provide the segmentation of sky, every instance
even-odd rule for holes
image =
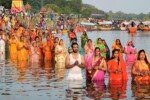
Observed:
[[[135,14],[144,13],[149,13],[150,11],[150,0],[81,0],[84,2],[82,3],[94,5],[95,7],[99,9],[107,12],[111,10],[111,11],[115,12],[120,11],[127,13],[137,13]]]

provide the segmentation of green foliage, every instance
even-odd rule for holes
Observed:
[[[150,13],[148,14],[142,14],[144,13],[138,14],[126,14],[120,11],[115,13],[114,14],[111,10],[108,14],[107,12],[108,16],[108,19],[119,20],[150,20]]]
[[[82,17],[85,17],[86,18],[91,16],[91,14],[102,14],[106,15],[107,14],[103,11],[98,9],[91,5],[87,4],[83,4],[82,7],[82,12],[81,10]]]
[[[107,19],[120,20],[150,20],[150,13],[146,14],[140,13],[142,14],[126,14],[120,11],[115,13],[114,13],[111,11],[107,13],[106,13],[103,11],[96,8],[95,7],[88,4],[82,4],[82,0],[23,0],[24,4],[29,3],[31,5],[32,9],[32,11],[37,12],[41,9],[42,5],[46,8],[50,8],[55,12],[59,13],[59,14],[63,13],[64,14],[79,14],[83,17],[87,17],[86,18],[91,16],[91,14],[102,14],[106,15],[106,19],[109,18]],[[0,5],[4,6],[6,9],[10,9],[11,7],[12,0],[0,0]]]
[[[0,0],[0,5],[4,6],[5,8],[10,9],[11,7],[11,1],[13,0]]]
[[[44,6],[46,9],[50,9],[49,8],[53,10],[55,12],[59,12],[59,7],[57,5],[53,4],[47,4]]]
[[[91,16],[92,11],[90,9],[86,8],[87,9],[84,9],[81,11],[82,17],[86,18],[90,16]]]

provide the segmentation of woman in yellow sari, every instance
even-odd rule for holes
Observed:
[[[27,62],[28,58],[28,53],[29,47],[26,42],[25,39],[26,38],[22,36],[21,35],[20,40],[18,43],[17,47],[18,53],[17,52],[18,58],[17,60],[19,65],[20,62]]]
[[[120,54],[119,52],[119,55],[122,60],[123,58],[124,49],[121,43],[120,39],[116,39],[114,43],[112,45],[112,51],[115,49],[119,50]]]
[[[60,39],[59,44],[56,46],[55,51],[55,60],[56,62],[55,67],[56,77],[59,78],[63,78],[65,74],[65,60],[67,53],[66,47],[65,47],[63,39]]]
[[[11,37],[9,40],[9,49],[10,59],[13,63],[17,64],[17,42],[18,42],[17,38],[13,33]]]
[[[112,50],[117,49],[121,51],[119,52],[123,52],[123,50],[124,50],[122,45],[120,39],[116,39],[114,43],[112,45]]]
[[[141,85],[146,84],[150,85],[150,63],[147,58],[146,54],[144,50],[140,50],[138,53],[137,60],[133,66],[132,71],[132,73],[133,81],[138,84],[143,84]]]

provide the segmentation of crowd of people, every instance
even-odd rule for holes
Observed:
[[[128,41],[126,46],[124,48],[122,45],[120,39],[116,39],[116,40],[112,45],[112,55],[110,58],[110,49],[104,39],[98,38],[95,43],[90,39],[88,37],[86,33],[87,32],[84,32],[81,37],[81,44],[82,48],[84,48],[85,55],[84,56],[85,63],[85,67],[87,71],[87,79],[92,80],[104,80],[104,74],[107,70],[108,71],[110,80],[117,80],[128,79],[127,76],[126,68],[127,66],[131,66],[132,68],[132,72],[133,80],[137,83],[141,83],[139,84],[145,83],[150,84],[150,74],[149,65],[150,63],[146,54],[144,50],[140,50],[138,53],[137,51],[132,40]],[[123,56],[125,53],[125,61]],[[94,70],[94,75],[93,73]]]
[[[132,76],[134,82],[138,84],[143,84],[150,85],[150,62],[144,50],[137,51],[132,40],[128,41],[126,46],[122,46],[120,39],[116,39],[112,45],[112,57],[110,49],[107,44],[105,40],[101,38],[97,38],[95,43],[89,38],[86,32],[83,32],[81,39],[81,46],[84,51],[84,55],[80,54],[78,49],[80,45],[77,42],[77,38],[76,34],[73,28],[68,34],[68,38],[70,39],[71,45],[72,50],[68,52],[63,39],[56,37],[54,33],[49,30],[45,30],[44,32],[39,28],[35,28],[31,29],[23,27],[19,22],[18,18],[11,19],[8,21],[2,17],[0,19],[0,61],[6,61],[5,56],[8,51],[9,56],[8,60],[9,60],[14,64],[20,68],[24,66],[31,65],[33,68],[36,64],[40,66],[45,65],[55,64],[55,70],[59,74],[55,75],[59,78],[63,78],[65,73],[67,73],[66,79],[69,81],[73,80],[71,84],[75,84],[76,81],[77,84],[82,83],[83,77],[86,77],[87,83],[98,82],[97,85],[103,84],[105,79],[106,72],[110,73],[109,74],[109,84],[115,84],[127,82],[128,78],[126,68],[128,66],[132,66],[131,72]],[[83,74],[82,69],[86,68],[86,75]],[[5,30],[9,25],[9,29]],[[123,56],[125,53],[125,61]],[[12,24],[10,25],[9,21]],[[46,66],[49,67],[51,66]],[[66,71],[67,68],[67,72]]]

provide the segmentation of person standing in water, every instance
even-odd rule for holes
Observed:
[[[133,41],[128,41],[126,46],[124,47],[124,51],[126,55],[125,57],[126,61],[126,65],[128,66],[132,66],[136,60],[136,52],[137,54],[136,49],[134,46]]]
[[[135,84],[146,85],[150,85],[150,62],[149,62],[147,57],[146,54],[145,50],[140,50],[137,55],[137,59],[134,64],[132,68],[132,76],[133,82],[137,83]]]
[[[4,61],[5,59],[5,39],[4,41],[3,36],[4,35],[0,34],[0,61]]]
[[[76,43],[74,43],[71,45],[73,52],[66,57],[65,66],[67,70],[66,76],[67,90],[72,91],[70,92],[66,92],[68,93],[72,93],[81,92],[83,87],[85,86],[85,73],[82,69],[84,68],[85,64],[85,62],[83,56],[82,57],[80,53],[79,55],[78,48],[78,44]]]
[[[88,36],[85,30],[81,36],[81,46],[83,49],[85,45],[88,40]]]

